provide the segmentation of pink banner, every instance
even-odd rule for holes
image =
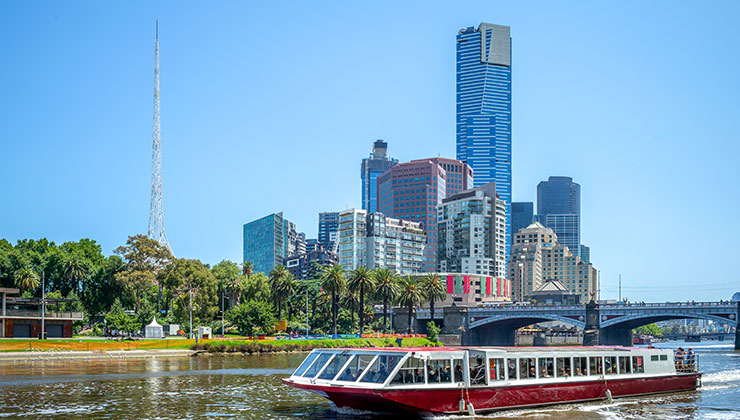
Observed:
[[[486,295],[490,296],[491,294],[492,289],[491,282],[491,277],[486,277]]]
[[[448,275],[447,278],[447,293],[449,294],[453,294],[454,292],[454,278],[452,275]]]
[[[497,290],[496,295],[500,297],[501,295],[502,297],[501,288],[501,278],[497,278]]]
[[[469,294],[470,292],[470,276],[464,276],[464,292],[465,294]]]

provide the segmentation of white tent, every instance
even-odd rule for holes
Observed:
[[[156,322],[156,315],[153,320],[150,324],[145,327],[145,338],[164,338],[164,332],[162,326]]]

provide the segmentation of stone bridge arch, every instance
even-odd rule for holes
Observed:
[[[585,327],[585,322],[580,320],[557,314],[549,313],[512,313],[508,314],[501,314],[489,316],[470,322],[467,329],[463,335],[463,345],[484,345],[513,346],[515,343],[515,334],[516,330],[525,326],[542,322],[556,321],[573,325],[581,329]]]

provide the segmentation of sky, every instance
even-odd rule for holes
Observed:
[[[581,185],[582,241],[591,248],[592,263],[600,270],[602,298],[618,298],[618,278],[622,276],[622,296],[637,301],[727,300],[740,286],[734,262],[740,229],[734,210],[740,207],[739,185],[740,49],[739,2],[585,2],[479,1],[457,2],[299,2],[135,2],[39,2],[0,1],[0,186],[0,239],[46,238],[59,243],[87,238],[96,239],[107,256],[130,235],[146,233],[150,201],[155,20],[159,18],[163,183],[163,202],[167,235],[175,255],[214,264],[224,259],[241,261],[243,224],[279,210],[310,238],[317,235],[318,213],[361,206],[360,164],[378,138],[388,141],[390,154],[402,162],[425,157],[455,157],[455,37],[459,29],[486,22],[511,26],[512,39],[513,201],[536,201],[536,183],[555,175],[570,176]]]

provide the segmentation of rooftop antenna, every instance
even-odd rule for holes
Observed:
[[[172,252],[165,231],[164,218],[162,200],[162,173],[161,150],[160,96],[159,77],[159,55],[158,32],[158,19],[155,22],[155,66],[154,73],[155,77],[154,90],[154,98],[152,154],[151,191],[148,233],[148,237],[155,240]]]
[[[620,273],[619,278],[619,301],[623,300],[622,299],[622,278]]]

